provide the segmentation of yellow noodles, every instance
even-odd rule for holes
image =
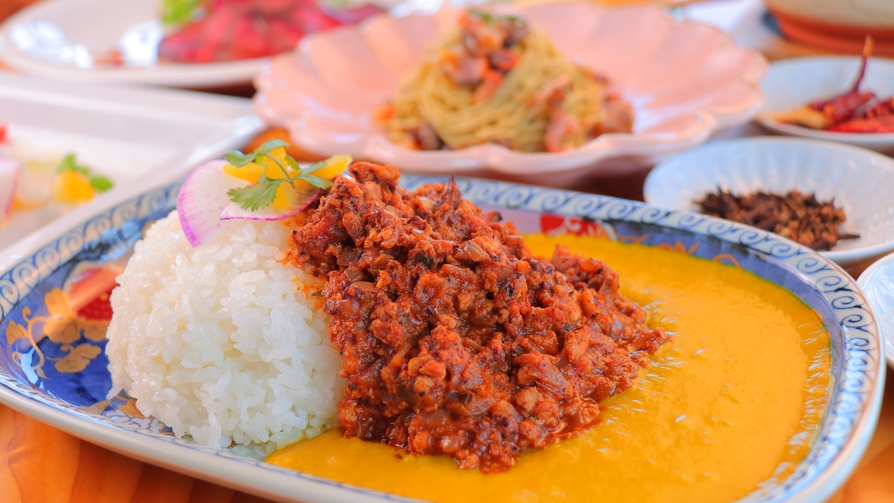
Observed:
[[[599,126],[607,118],[603,89],[591,72],[563,58],[545,35],[538,31],[531,31],[519,44],[521,57],[494,92],[488,98],[475,102],[475,90],[468,86],[455,83],[444,69],[443,52],[461,43],[462,32],[454,33],[431,51],[413,76],[400,91],[394,103],[394,115],[387,125],[391,140],[398,144],[413,145],[413,133],[426,123],[430,123],[442,141],[452,150],[489,142],[501,143],[521,152],[535,152],[553,150],[543,143],[551,118],[549,90],[562,81],[565,95],[560,107],[570,116],[574,125],[564,130],[561,139],[562,149],[579,146],[603,131]]]

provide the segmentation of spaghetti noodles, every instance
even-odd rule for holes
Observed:
[[[460,18],[460,30],[451,34],[432,50],[399,93],[384,118],[391,140],[397,144],[421,150],[458,149],[484,143],[497,143],[522,152],[555,152],[577,147],[606,132],[631,131],[632,115],[628,105],[604,90],[605,80],[594,75],[590,70],[565,59],[541,32],[529,29],[523,20],[510,16],[496,16],[478,11],[469,11]]]

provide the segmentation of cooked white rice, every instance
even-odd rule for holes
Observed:
[[[283,223],[239,221],[225,236],[195,249],[186,241],[176,212],[154,223],[136,249],[110,298],[114,313],[109,329],[107,351],[113,383],[112,396],[122,389],[136,399],[139,412],[159,418],[179,436],[190,435],[198,444],[226,448],[234,443],[270,451],[337,425],[336,408],[345,383],[338,375],[340,356],[327,337],[328,318],[320,308],[320,298],[306,297],[298,283],[311,284],[317,280],[282,262],[289,232]]]

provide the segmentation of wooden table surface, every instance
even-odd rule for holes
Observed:
[[[0,503],[27,502],[43,503],[68,502],[102,503],[107,502],[226,503],[258,503],[269,501],[129,458],[79,439],[0,404]],[[841,490],[830,499],[830,503],[894,503],[894,391],[892,387],[886,390],[878,425],[867,451],[856,470]],[[634,199],[641,198],[644,173],[626,177],[600,180],[588,188],[593,191]],[[0,0],[0,21],[22,7],[36,0]],[[784,46],[790,52],[791,43],[776,41],[774,47]],[[894,377],[889,369],[887,379]]]

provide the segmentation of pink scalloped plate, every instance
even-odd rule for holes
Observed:
[[[716,130],[751,120],[763,98],[757,84],[767,65],[761,54],[736,47],[725,33],[706,25],[672,19],[661,9],[647,5],[610,7],[581,3],[553,3],[514,7],[500,6],[500,11],[518,14],[546,33],[564,55],[610,78],[611,87],[632,105],[635,117],[634,132],[605,134],[580,147],[560,153],[522,154],[492,143],[454,151],[414,151],[389,143],[382,128],[371,119],[374,110],[394,95],[402,78],[419,62],[425,52],[449,26],[456,12],[442,10],[434,16],[378,16],[356,27],[338,29],[306,37],[295,52],[278,57],[256,78],[255,111],[271,124],[288,128],[294,142],[304,149],[322,155],[349,154],[358,158],[399,165],[405,170],[430,173],[457,173],[494,176],[553,185],[570,185],[586,175],[641,169],[661,156],[691,148],[705,141]],[[608,162],[621,159],[638,161],[619,164]]]

